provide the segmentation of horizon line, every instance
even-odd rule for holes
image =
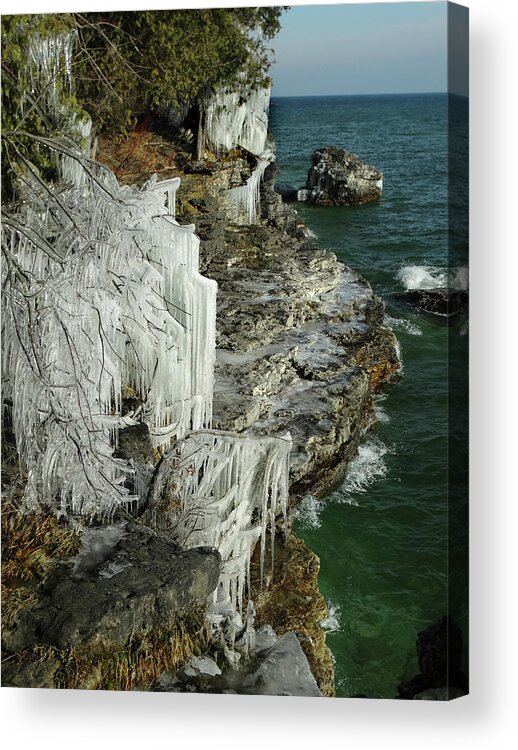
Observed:
[[[353,97],[376,96],[403,96],[416,95],[420,96],[435,95],[452,95],[468,99],[469,95],[446,91],[410,91],[408,92],[386,92],[380,93],[372,92],[348,94],[349,93],[317,94],[294,94],[288,95],[272,94],[270,98],[307,98],[330,97]]]

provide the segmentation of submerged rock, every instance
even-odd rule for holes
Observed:
[[[373,167],[366,164],[356,155],[346,150],[332,146],[328,146],[314,152],[311,157],[311,165],[309,169],[305,188],[300,190],[297,199],[320,205],[356,205],[379,198],[382,192],[383,182],[383,173]]]
[[[446,287],[429,289],[411,289],[400,295],[409,303],[426,312],[441,316],[451,317],[459,313],[468,303],[468,292],[465,290],[453,290]]]

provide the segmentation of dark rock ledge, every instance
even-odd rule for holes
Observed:
[[[430,289],[412,289],[398,295],[412,305],[423,311],[431,314],[449,318],[455,316],[468,306],[469,298],[469,294],[467,290],[450,289],[445,287]]]
[[[132,643],[151,642],[159,637],[174,638],[179,620],[205,609],[207,598],[214,590],[219,579],[221,560],[217,550],[206,548],[182,550],[164,534],[157,535],[150,529],[134,523],[100,530],[86,530],[90,549],[80,551],[78,558],[60,565],[48,578],[38,592],[36,604],[21,610],[11,625],[2,631],[3,653],[18,655],[2,668],[2,685],[25,687],[106,687],[99,663],[109,661],[121,653],[125,654]],[[60,685],[58,676],[68,664],[84,673],[71,684]],[[191,634],[182,646],[190,656],[190,645],[195,646],[195,637]],[[105,543],[106,535],[111,535],[111,542]]]

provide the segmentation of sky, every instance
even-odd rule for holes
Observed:
[[[292,6],[281,18],[282,29],[271,43],[275,53],[275,61],[270,71],[274,80],[272,96],[441,92],[447,91],[447,2],[396,2],[388,3]]]

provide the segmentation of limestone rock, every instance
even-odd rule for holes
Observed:
[[[258,667],[243,680],[242,692],[257,695],[263,695],[321,697],[322,695],[312,674],[307,660],[295,633],[288,632],[276,641],[271,647],[261,654]]]
[[[373,167],[366,164],[356,155],[343,149],[330,146],[315,151],[312,155],[305,188],[299,191],[298,199],[321,205],[355,205],[379,198],[382,192],[383,180],[383,173]]]

